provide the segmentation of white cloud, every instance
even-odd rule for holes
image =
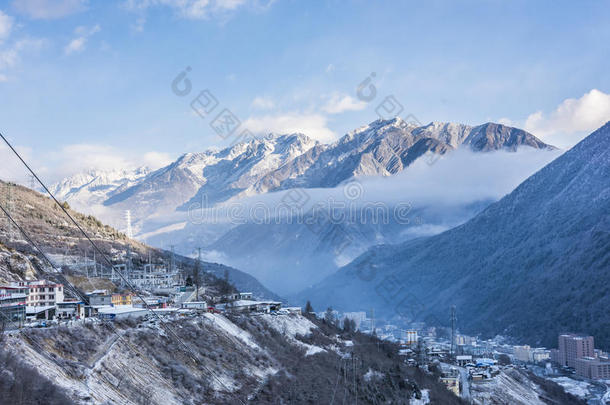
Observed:
[[[253,0],[127,0],[124,4],[127,9],[141,13],[152,7],[156,7],[163,6],[172,9],[176,15],[182,18],[197,20],[206,19],[213,16],[226,14],[250,3],[256,6],[258,2]]]
[[[166,166],[166,165],[170,164],[173,160],[169,154],[161,152],[152,151],[145,153],[141,156],[141,163],[138,165],[140,166],[144,165],[150,167],[151,169],[155,169]]]
[[[548,142],[560,145],[571,146],[592,131],[598,128],[610,120],[610,94],[594,89],[577,99],[571,98],[565,100],[553,111],[546,116],[542,111],[538,111],[528,116],[525,122],[525,129]]]
[[[488,153],[479,153],[464,149],[459,149],[443,156],[432,165],[428,165],[425,158],[420,158],[407,169],[393,176],[385,178],[364,178],[360,181],[365,191],[364,197],[380,198],[386,202],[396,202],[407,201],[417,206],[460,205],[489,199],[496,200],[510,192],[526,179],[563,153],[559,150],[540,150],[528,147],[521,147],[515,153],[502,150]]]
[[[563,153],[557,149],[551,151],[522,147],[517,152],[497,151],[486,153],[473,152],[467,149],[459,149],[446,155],[431,165],[423,158],[418,159],[407,169],[390,177],[376,176],[360,177],[356,180],[361,186],[356,199],[346,191],[346,182],[334,188],[309,188],[304,191],[308,198],[302,212],[307,212],[316,205],[337,209],[369,207],[382,205],[389,208],[388,212],[391,216],[396,206],[411,207],[418,216],[422,214],[432,222],[410,222],[417,227],[411,228],[403,236],[425,236],[441,232],[462,222],[474,214],[477,203],[496,201],[513,190],[523,181]],[[287,190],[235,199],[213,207],[197,208],[181,217],[174,217],[175,222],[187,219],[196,219],[209,224],[240,223],[256,220],[268,219],[287,213],[279,208],[285,204]],[[416,218],[409,215],[411,221]]]
[[[65,47],[64,51],[67,55],[71,54],[75,52],[80,52],[85,49],[86,38],[84,37],[78,37],[69,42],[69,44]]]
[[[5,69],[11,67],[15,65],[18,59],[18,54],[17,49],[14,47],[4,50],[0,50],[0,69]]]
[[[503,118],[498,119],[498,123],[503,125],[515,127],[516,126],[518,126],[518,123],[515,122],[508,118],[503,117]]]
[[[13,0],[13,7],[16,11],[33,19],[56,19],[77,13],[85,10],[89,0]]]
[[[333,94],[328,101],[323,107],[322,110],[330,114],[339,114],[348,111],[359,111],[365,109],[367,104],[363,101],[359,101],[348,95]]]
[[[45,39],[25,38],[17,41],[9,47],[0,51],[0,70],[4,70],[14,66],[19,62],[21,53],[28,51],[36,51],[45,45]],[[7,76],[3,74],[2,76],[4,77],[6,82]]]
[[[251,106],[254,108],[262,110],[267,110],[271,109],[275,106],[274,102],[270,98],[264,97],[257,97],[252,101]]]
[[[75,33],[77,36],[68,43],[64,49],[65,54],[69,55],[76,52],[76,53],[81,52],[86,48],[86,44],[89,38],[96,33],[101,29],[99,25],[94,25],[96,26],[90,27],[80,26],[75,29]]]
[[[0,43],[4,41],[10,34],[12,30],[13,26],[13,18],[0,10]]]
[[[270,115],[258,117],[251,117],[244,122],[244,127],[255,133],[277,133],[281,134],[292,133],[302,133],[314,139],[324,142],[330,142],[336,139],[334,132],[327,127],[327,118],[319,114],[306,114],[288,113],[279,115]]]
[[[132,29],[137,32],[143,32],[146,21],[146,17],[142,16],[141,16],[137,18],[135,23],[132,25]]]
[[[181,12],[185,18],[196,19],[201,19],[207,17],[207,9],[209,5],[209,0],[194,0],[189,2],[188,2],[181,8]]]
[[[152,151],[142,153],[138,152],[130,152],[110,146],[98,144],[70,144],[62,147],[61,149],[48,153],[45,162],[46,166],[53,168],[45,170],[45,176],[49,181],[54,182],[71,175],[92,169],[100,169],[104,170],[115,169],[133,169],[143,166],[147,166],[152,169],[157,169],[171,163],[173,159],[168,154],[160,152]]]
[[[0,172],[0,180],[11,181],[22,184],[26,184],[28,180],[28,174],[27,170],[18,159],[12,151],[8,148],[4,142],[0,140],[0,160],[2,164]],[[31,149],[20,145],[13,145],[17,151],[26,161],[30,161],[31,153]]]

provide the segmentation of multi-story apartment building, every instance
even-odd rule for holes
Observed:
[[[29,294],[27,298],[27,306],[37,307],[44,306],[54,306],[56,303],[64,301],[64,287],[63,285],[44,280],[37,280],[39,281],[19,282],[18,285],[29,288]]]
[[[523,346],[514,346],[514,355],[515,359],[524,362],[531,362],[532,360],[532,353],[531,348],[528,344]]]
[[[551,351],[543,348],[537,348],[532,351],[532,355],[534,363],[535,362],[542,362],[546,361],[550,359]]]
[[[589,357],[580,358],[575,360],[576,368],[576,374],[582,377],[592,379],[610,379],[610,360],[606,359],[597,358]]]
[[[25,321],[26,314],[25,310],[28,291],[28,288],[23,286],[0,286],[0,323],[5,323],[20,325]]]
[[[118,306],[121,305],[132,305],[132,294],[128,293],[126,294],[113,294],[111,300],[112,305]]]
[[[590,336],[574,334],[560,334],[558,341],[558,363],[562,366],[566,366],[574,368],[576,367],[576,360],[585,357],[595,357],[594,346],[594,338]]]

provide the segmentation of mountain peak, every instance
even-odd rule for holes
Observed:
[[[489,336],[505,334],[536,344],[552,344],[563,328],[584,331],[600,338],[603,347],[610,348],[610,336],[605,328],[609,321],[610,294],[605,293],[608,277],[610,190],[607,180],[610,176],[610,124],[609,122],[524,181],[510,193],[465,223],[440,234],[403,243],[372,248],[336,273],[299,296],[311,300],[314,306],[344,309],[346,301],[353,305],[353,296],[359,296],[357,307],[351,306],[350,310],[374,307],[386,310],[386,316],[393,316],[396,309],[385,301],[371,286],[389,279],[406,280],[398,290],[412,302],[425,302],[421,316],[439,320],[454,304],[462,314],[461,326],[466,332],[477,331]],[[527,133],[517,129],[490,123],[473,128],[474,135],[499,132],[503,134]],[[363,280],[362,274],[373,274],[373,279]],[[376,271],[368,273],[372,262]],[[572,283],[565,281],[575,278],[579,281]]]

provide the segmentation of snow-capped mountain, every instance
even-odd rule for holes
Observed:
[[[141,167],[133,170],[119,169],[104,170],[98,169],[93,169],[67,177],[61,181],[52,185],[51,190],[54,194],[66,200],[71,200],[75,202],[82,201],[101,202],[108,198],[108,196],[117,191],[128,187],[149,174],[152,171],[146,167]]]
[[[594,335],[601,347],[610,348],[610,295],[608,291],[610,274],[610,122],[530,177],[509,194],[464,224],[440,234],[399,244],[374,247],[317,285],[302,292],[299,300],[311,300],[314,306],[354,310],[376,309],[376,313],[387,317],[400,316],[447,325],[451,306],[456,304],[460,329],[467,333],[475,330],[489,335],[506,334],[534,344],[552,344],[560,331],[573,330]]]
[[[92,169],[85,172],[76,174],[66,178],[50,187],[51,192],[57,197],[64,201],[68,201],[72,207],[80,211],[100,216],[106,221],[115,226],[122,226],[121,220],[123,213],[118,211],[114,212],[101,209],[103,202],[115,194],[124,190],[135,184],[147,176],[152,171],[147,167],[140,167],[132,170],[126,169],[112,169],[108,170]]]
[[[347,134],[332,144],[321,144],[302,134],[275,135],[253,140],[220,150],[209,150],[198,153],[186,153],[170,165],[152,172],[144,168],[134,171],[114,170],[109,172],[93,171],[73,176],[53,186],[56,195],[79,207],[88,207],[102,203],[110,212],[130,209],[136,222],[178,210],[186,210],[192,203],[212,206],[231,199],[293,188],[333,187],[351,178],[361,176],[389,176],[403,170],[424,154],[441,155],[462,146],[478,152],[506,149],[514,152],[520,145],[540,149],[553,149],[526,131],[498,124],[489,123],[473,127],[463,124],[434,122],[422,127],[411,125],[399,118],[390,120],[378,120]]]
[[[436,155],[442,155],[461,146],[477,152],[482,152],[505,149],[513,151],[520,146],[527,146],[538,149],[553,149],[528,132],[499,124],[488,123],[474,127],[462,124],[434,122],[422,127],[417,127],[404,121],[400,117],[389,120],[379,120],[349,133],[331,145],[318,145],[280,168],[270,172],[248,189],[257,193],[297,187],[333,187],[353,177],[382,175],[388,176],[403,170],[424,154],[431,154],[430,159],[434,160]]]
[[[372,224],[355,221],[342,227],[350,241],[350,249],[337,258],[336,251],[341,241],[334,238],[335,228],[312,234],[303,223],[192,223],[190,216],[193,208],[216,207],[228,202],[242,202],[246,198],[260,198],[295,188],[331,190],[355,178],[388,178],[404,171],[422,157],[431,167],[438,158],[450,152],[463,149],[475,154],[496,151],[515,152],[520,146],[540,151],[555,149],[523,130],[492,123],[477,126],[435,122],[418,127],[397,118],[390,120],[378,120],[348,133],[332,144],[321,144],[302,134],[273,135],[217,150],[185,154],[169,165],[117,186],[108,187],[86,181],[67,180],[56,187],[59,196],[86,211],[90,211],[121,229],[125,227],[123,216],[126,209],[131,211],[134,231],[149,243],[158,246],[175,245],[183,254],[190,254],[195,247],[204,247],[218,259],[247,269],[281,293],[292,292],[318,281],[374,244],[383,243],[398,243],[420,234],[405,232],[404,226],[396,223]],[[493,200],[484,198],[432,212],[424,206],[417,207],[424,215],[429,229],[424,233],[446,229],[468,219]],[[277,278],[276,273],[290,268],[293,277]],[[79,187],[88,192],[70,192]],[[296,237],[299,242],[294,246],[289,246]]]
[[[183,206],[190,200],[211,204],[228,199],[241,193],[269,171],[277,168],[315,146],[317,142],[302,134],[273,135],[220,150],[213,149],[198,153],[187,153],[181,156],[172,164],[152,172],[142,168],[135,172],[121,171],[102,172],[97,170],[75,175],[51,187],[58,197],[88,212],[93,207],[103,205],[96,212],[100,217],[110,219],[113,224],[125,210],[131,210],[136,230],[141,229],[142,222],[148,218],[160,216],[171,213]]]

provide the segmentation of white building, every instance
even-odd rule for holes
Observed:
[[[468,364],[472,363],[472,356],[470,355],[457,355],[456,357],[456,361],[457,365],[464,367],[467,363]]]
[[[29,293],[27,299],[27,306],[32,307],[41,307],[54,306],[56,303],[64,301],[64,287],[63,285],[44,280],[38,280],[36,281],[23,281],[16,283],[21,287],[25,287],[29,288]]]
[[[190,302],[186,302],[182,303],[181,307],[184,309],[191,309],[206,310],[208,307],[206,302],[204,301],[194,301]]]
[[[524,362],[531,362],[532,360],[532,353],[531,348],[528,344],[523,346],[514,346],[514,355],[515,359]]]
[[[102,319],[106,319],[113,320],[118,319],[135,318],[139,318],[143,317],[147,315],[149,311],[144,308],[138,308],[130,306],[117,306],[115,307],[103,308],[99,309],[98,313],[98,317]]]
[[[281,302],[271,301],[263,301],[241,300],[230,302],[231,303],[221,304],[217,305],[217,308],[233,311],[242,312],[263,312],[267,313],[281,309]]]
[[[81,301],[65,301],[56,303],[56,315],[58,319],[81,319],[85,317],[85,303]]]
[[[418,340],[418,332],[415,330],[406,330],[405,333],[405,343],[408,345],[413,345],[417,344]]]
[[[550,350],[549,350],[542,348],[537,348],[532,351],[532,358],[534,362],[541,362],[545,361],[550,360]]]

